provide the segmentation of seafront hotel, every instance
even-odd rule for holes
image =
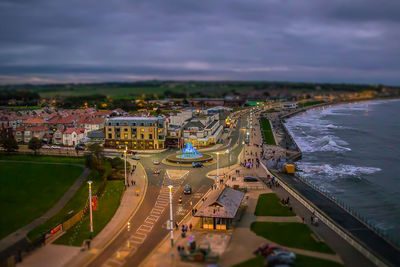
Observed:
[[[166,132],[166,122],[164,117],[117,117],[111,118],[106,122],[106,132],[105,147],[112,148],[123,148],[128,147],[128,149],[141,150],[152,150],[163,149],[164,147]]]

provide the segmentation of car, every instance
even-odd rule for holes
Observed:
[[[279,250],[275,250],[277,251],[272,252],[266,259],[268,266],[278,266],[284,265],[291,266],[294,264],[296,257],[296,255],[292,252]]]
[[[244,178],[244,182],[258,182],[259,181],[258,178],[250,176],[245,176]]]
[[[45,149],[50,149],[51,147],[47,145],[43,145],[42,148]]]
[[[75,148],[75,150],[79,150],[84,151],[85,149],[83,146],[79,145],[78,144]]]
[[[187,185],[184,190],[183,193],[186,194],[191,194],[192,193],[192,189],[190,185]]]
[[[140,160],[140,156],[136,155],[133,155],[132,158],[134,160]]]
[[[193,162],[192,164],[193,168],[196,168],[203,167],[203,163],[199,162]]]
[[[154,169],[154,174],[160,174],[161,170],[160,169],[156,169],[155,171]]]
[[[153,163],[155,165],[159,165],[160,163],[160,161],[156,160],[154,160]]]
[[[52,149],[61,149],[61,147],[56,145],[52,145],[51,148]]]

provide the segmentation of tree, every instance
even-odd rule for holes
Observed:
[[[91,153],[93,155],[98,159],[104,158],[103,157],[104,148],[100,145],[96,143],[92,143],[94,144],[89,145],[88,149]]]
[[[12,152],[18,150],[18,145],[16,141],[13,137],[6,137],[1,139],[1,146],[8,152]]]
[[[11,128],[5,128],[3,127],[0,132],[0,146],[4,148],[7,152],[14,152],[12,151],[18,150],[18,145],[15,139],[14,140],[13,132]]]
[[[32,137],[34,138],[31,138],[28,144],[28,148],[34,151],[34,154],[37,155],[37,151],[41,148],[43,144],[42,140],[41,140],[36,137]]]

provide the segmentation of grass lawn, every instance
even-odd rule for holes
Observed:
[[[255,211],[255,215],[258,216],[295,216],[295,213],[292,211],[290,211],[289,207],[282,205],[277,195],[273,193],[268,193],[270,194],[261,194],[258,199],[257,204]]]
[[[319,242],[312,237],[312,231],[307,225],[302,223],[288,222],[253,222],[250,229],[258,235],[284,246],[303,249],[307,250],[335,254],[325,242]]]
[[[83,171],[82,167],[66,165],[36,164],[11,162],[0,162],[0,199],[2,214],[0,217],[0,239],[33,221],[35,219],[41,216],[55,204],[76,180]]]
[[[93,237],[95,237],[107,224],[111,220],[119,206],[121,197],[124,190],[124,185],[122,180],[115,180],[113,181],[108,181],[105,189],[102,195],[98,201],[98,209],[95,211],[93,211],[93,226],[94,230]],[[88,215],[83,218],[81,222],[74,227],[67,231],[64,235],[57,239],[54,243],[59,244],[77,246],[81,246],[84,240],[89,238],[90,232],[89,221],[89,217]]]
[[[67,203],[59,212],[42,224],[30,231],[27,236],[32,241],[36,240],[36,239],[41,237],[42,234],[47,232],[55,226],[64,222],[71,217],[84,208],[88,199],[88,186],[87,181],[93,181],[92,187],[92,191],[95,192],[97,191],[99,185],[101,184],[102,178],[95,174],[96,172],[92,171],[88,176],[88,178],[82,183],[80,187],[72,197]],[[71,215],[69,213],[72,211]]]
[[[318,267],[322,266],[327,267],[340,267],[344,265],[342,265],[336,262],[326,260],[317,258],[310,257],[298,254],[296,254],[295,266],[298,267]],[[257,256],[241,263],[234,265],[234,267],[264,267],[264,257],[262,256]]]
[[[59,163],[69,163],[80,164],[84,164],[84,158],[82,157],[71,157],[61,156],[45,155],[41,155],[33,156],[35,155],[14,154],[10,154],[0,153],[0,160],[4,160],[23,161],[46,162]]]
[[[268,119],[264,118],[261,118],[260,122],[262,135],[263,135],[264,142],[269,145],[276,145],[275,141],[270,124]]]
[[[300,103],[299,102],[299,107],[304,107],[320,104],[321,104],[326,102],[321,100],[317,100],[315,101],[311,101]]]

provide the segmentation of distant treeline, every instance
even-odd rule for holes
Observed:
[[[24,90],[25,91],[13,90],[0,90],[0,106],[9,105],[17,105],[30,106],[37,105],[38,101],[40,100],[40,96],[37,92],[33,92]]]
[[[20,85],[8,85],[0,86],[0,90],[28,90],[41,92],[48,91],[53,91],[72,90],[84,87],[89,89],[114,88],[162,88],[166,90],[170,88],[202,89],[229,88],[234,88],[238,90],[312,90],[318,89],[323,90],[346,91],[351,91],[353,92],[367,90],[380,90],[384,87],[392,87],[378,84],[377,85],[361,84],[348,84],[342,83],[338,84],[332,83],[312,83],[268,81],[218,81],[161,81],[156,80],[152,81],[124,82],[75,84],[59,84],[37,85],[28,84]]]

